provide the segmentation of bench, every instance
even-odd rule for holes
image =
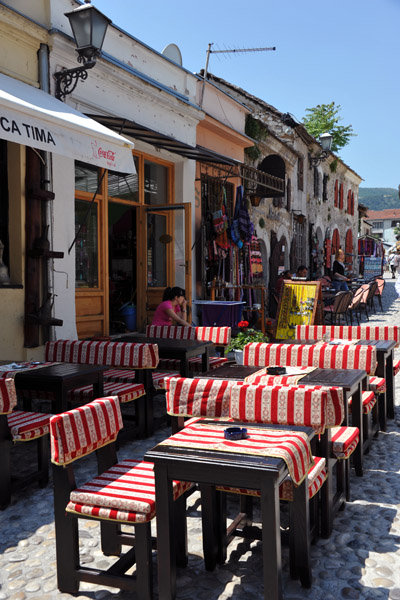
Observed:
[[[152,551],[151,522],[156,515],[155,488],[153,464],[149,462],[127,459],[118,463],[115,443],[119,432],[123,426],[119,399],[115,396],[95,400],[88,404],[55,416],[50,420],[51,457],[53,469],[57,575],[58,588],[61,592],[73,594],[79,592],[80,582],[89,582],[133,592],[142,600],[152,600]],[[104,554],[121,556],[121,545],[133,546],[107,571],[80,564],[78,518],[100,521],[101,545]],[[173,487],[177,545],[178,551],[177,561],[181,567],[187,565],[186,538],[186,503],[185,492],[191,487],[190,483],[175,481]],[[97,472],[92,480],[77,487],[74,472],[74,463],[95,451],[97,459]],[[122,525],[134,526],[134,534],[121,530]],[[136,576],[126,573],[136,562]]]
[[[17,405],[17,397],[14,380],[10,378],[0,378],[0,507],[1,511],[10,504],[12,490],[17,489],[37,479],[42,488],[48,483],[48,462],[49,454],[48,450],[49,424],[51,415],[26,411],[15,410]],[[36,471],[19,478],[12,477],[11,458],[11,448],[13,443],[35,441],[37,445],[38,466]]]

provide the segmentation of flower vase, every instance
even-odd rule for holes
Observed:
[[[243,365],[243,359],[244,351],[242,350],[234,350],[235,359],[237,364],[239,365]]]

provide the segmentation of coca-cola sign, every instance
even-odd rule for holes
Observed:
[[[92,142],[92,145],[93,157],[97,159],[98,158],[107,160],[108,166],[115,166],[116,153],[113,151],[102,147],[98,147],[97,142]]]

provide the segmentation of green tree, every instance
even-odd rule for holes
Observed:
[[[340,116],[341,106],[331,102],[332,103],[317,105],[315,108],[306,108],[306,115],[303,119],[304,126],[311,135],[318,139],[319,136],[324,133],[330,133],[333,137],[331,151],[336,152],[348,144],[350,140],[355,134],[351,125],[345,126],[339,124],[343,117]]]

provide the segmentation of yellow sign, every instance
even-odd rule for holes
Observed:
[[[315,324],[315,319],[317,307],[322,309],[322,303],[320,282],[293,282],[289,280],[285,280],[281,290],[281,294],[277,314],[277,326],[275,335],[276,339],[294,339],[296,325],[308,325]]]

